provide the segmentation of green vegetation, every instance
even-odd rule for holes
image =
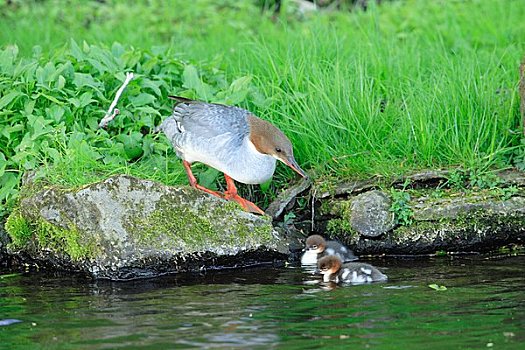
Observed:
[[[0,10],[0,215],[14,203],[22,173],[35,169],[53,181],[79,185],[118,173],[127,173],[172,184],[186,183],[184,172],[165,138],[151,131],[171,110],[168,93],[245,107],[278,125],[293,141],[297,160],[317,179],[366,178],[373,174],[390,176],[430,167],[461,167],[473,174],[471,182],[493,169],[524,164],[518,112],[518,65],[524,53],[525,2],[517,1],[391,1],[364,11],[325,12],[299,16],[288,1],[276,22],[251,2],[198,0],[189,5],[184,1],[49,1],[2,2]],[[104,131],[96,128],[128,70],[137,74],[117,104],[122,113]],[[272,185],[263,189],[266,194],[284,186],[294,175],[282,165]],[[216,172],[201,175],[209,184],[217,180]],[[257,199],[261,189],[244,189]]]
[[[28,243],[32,236],[32,231],[30,226],[26,219],[17,211],[14,211],[8,218],[5,225],[6,230],[9,235],[11,239],[11,243],[14,247],[18,249],[24,247]]]
[[[403,225],[407,226],[411,224],[413,220],[413,212],[410,206],[410,201],[411,199],[410,194],[403,189],[402,191],[392,188],[390,191],[392,202],[390,210],[394,215],[394,219],[397,225]]]
[[[59,254],[66,254],[71,260],[76,261],[93,256],[95,251],[95,245],[91,243],[82,242],[80,234],[73,224],[71,224],[72,228],[67,230],[47,222],[41,219],[35,223],[31,223],[17,211],[9,216],[6,223],[5,228],[11,239],[11,244],[14,249],[20,249],[27,248],[26,245],[31,242],[34,232],[36,236],[36,242],[41,249],[49,249],[54,251]]]
[[[182,210],[178,207],[174,207],[170,205],[171,200],[166,201],[162,200],[157,205],[157,209],[145,218],[138,216],[131,219],[132,227],[128,231],[135,234],[137,241],[150,246],[156,242],[161,246],[166,239],[172,242],[176,242],[185,252],[198,251],[204,247],[215,246],[248,246],[254,241],[261,242],[267,244],[272,242],[272,229],[271,220],[267,217],[262,217],[266,224],[253,225],[249,217],[231,216],[231,212],[240,208],[237,202],[229,202],[225,205],[217,205],[203,213],[189,209]],[[220,231],[218,227],[228,227],[230,224],[235,230]],[[217,225],[217,223],[228,221],[228,225]]]
[[[428,285],[428,287],[436,291],[446,291],[447,289],[447,287],[442,285],[433,284],[429,284],[431,285]]]

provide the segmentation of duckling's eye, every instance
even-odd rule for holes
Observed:
[[[281,148],[278,148],[278,146],[275,150],[276,152],[281,153],[282,152]]]
[[[319,247],[316,245],[312,245],[311,247],[312,249],[316,249]]]

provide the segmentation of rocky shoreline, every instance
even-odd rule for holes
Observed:
[[[470,252],[489,252],[504,248],[520,249],[525,241],[525,174],[518,171],[503,171],[490,178],[472,177],[460,172],[429,171],[388,182],[383,179],[342,183],[332,186],[304,181],[285,191],[267,209],[268,216],[263,217],[245,213],[236,204],[213,197],[187,187],[170,187],[155,182],[122,175],[79,188],[64,188],[43,182],[25,181],[18,205],[0,231],[0,260],[3,266],[38,266],[45,269],[79,272],[94,278],[117,280],[151,277],[172,273],[284,263],[295,260],[306,236],[316,233],[338,240],[350,247],[359,255],[435,255]],[[474,178],[479,186],[461,186]]]

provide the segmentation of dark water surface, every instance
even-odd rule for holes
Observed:
[[[192,348],[215,349],[351,349],[355,348],[392,349],[455,349],[462,348],[485,349],[525,349],[525,256],[491,257],[481,256],[413,260],[391,259],[371,261],[390,276],[387,283],[339,287],[332,288],[318,283],[316,276],[299,267],[261,268],[201,276],[167,277],[159,279],[120,283],[86,281],[74,277],[33,274],[0,277],[0,320],[13,319],[23,321],[0,326],[0,348],[4,349],[181,349]],[[434,283],[448,287],[446,291],[435,291],[427,286]]]

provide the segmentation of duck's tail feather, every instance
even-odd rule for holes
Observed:
[[[183,97],[171,95],[168,95],[168,99],[169,98],[176,101],[178,105],[178,103],[189,103],[194,102],[196,101]]]

